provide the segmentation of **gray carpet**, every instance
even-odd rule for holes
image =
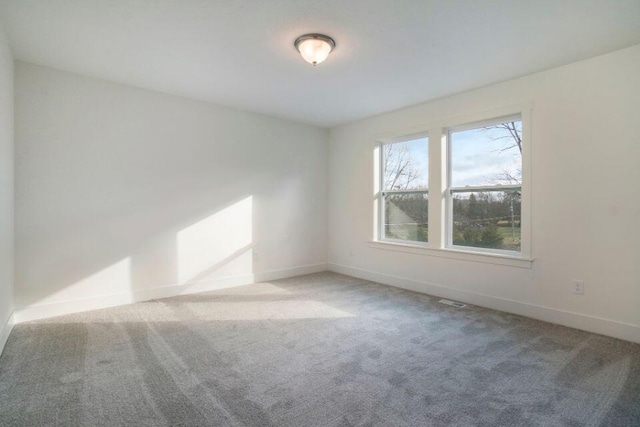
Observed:
[[[343,426],[640,426],[640,345],[477,307],[455,308],[438,303],[436,298],[331,273],[307,276],[72,315],[16,325],[0,360],[0,424],[4,426],[89,426],[112,425],[157,426]]]

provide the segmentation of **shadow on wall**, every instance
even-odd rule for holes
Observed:
[[[102,253],[97,243],[95,248],[86,248],[91,253],[77,254],[78,264],[65,257],[66,252],[76,251],[81,244],[72,240],[71,248],[51,260],[53,274],[46,290],[22,306],[53,304],[100,297],[120,296],[119,303],[135,301],[157,296],[158,289],[165,289],[168,295],[185,292],[195,287],[208,284],[210,290],[212,281],[228,278],[244,277],[246,282],[253,281],[254,266],[253,262],[254,200],[252,195],[235,201],[190,225],[173,231],[158,231],[156,226],[149,227],[148,239],[134,246],[134,250],[107,266],[76,280],[65,280],[89,259],[94,259]],[[137,236],[125,236],[122,242],[128,245],[138,241]],[[55,270],[61,266],[66,266],[67,270],[63,269]],[[83,237],[85,242],[92,234]]]

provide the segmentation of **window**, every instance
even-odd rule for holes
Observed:
[[[531,104],[497,109],[490,113],[473,114],[463,118],[448,119],[400,132],[388,133],[379,139],[376,146],[379,154],[376,158],[376,223],[372,245],[376,248],[521,267],[531,267],[530,134]]]
[[[495,251],[521,252],[521,244],[522,144],[522,121],[518,116],[469,126],[451,128],[448,133],[449,151],[448,187],[446,193],[448,201],[448,245],[457,246]]]
[[[380,235],[383,240],[404,241],[419,243],[426,243],[428,239],[428,138],[424,136],[408,140],[381,144],[381,164],[382,168],[380,200],[381,212],[381,226]]]

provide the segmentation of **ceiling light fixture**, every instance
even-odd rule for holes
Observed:
[[[294,45],[304,59],[308,62],[315,66],[325,60],[329,54],[335,47],[335,42],[332,38],[322,34],[306,34],[299,37],[295,40]]]

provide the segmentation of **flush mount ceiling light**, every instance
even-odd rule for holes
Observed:
[[[296,48],[300,53],[303,58],[314,66],[324,61],[332,50],[335,48],[335,42],[332,38],[322,34],[306,34],[297,38],[294,44]]]

